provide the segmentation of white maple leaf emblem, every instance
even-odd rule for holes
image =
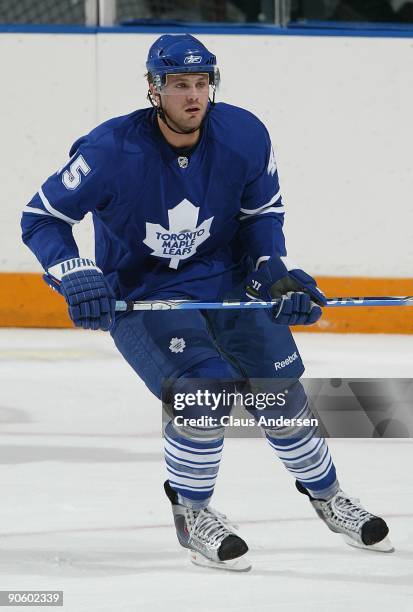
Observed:
[[[210,237],[210,228],[214,217],[211,217],[198,226],[199,207],[194,206],[189,200],[184,199],[176,206],[168,211],[169,229],[164,228],[162,225],[146,222],[146,236],[143,242],[152,250],[151,255],[170,259],[169,268],[177,269],[181,260],[191,257],[196,251],[200,244],[201,244]]]

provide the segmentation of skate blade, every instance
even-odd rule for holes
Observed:
[[[386,537],[381,541],[375,544],[371,545],[365,545],[354,540],[348,536],[342,535],[345,542],[350,546],[365,550],[369,550],[373,551],[380,552],[390,553],[395,551],[395,549],[388,537]]]
[[[252,566],[248,559],[243,556],[239,558],[231,560],[224,561],[220,561],[216,562],[208,559],[201,554],[197,552],[193,551],[189,551],[190,561],[194,564],[199,566],[213,569],[217,569],[226,571],[243,572],[247,572],[251,570]]]

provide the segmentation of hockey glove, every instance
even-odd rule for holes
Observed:
[[[271,310],[272,319],[278,324],[291,326],[296,325],[310,325],[316,322],[322,315],[321,306],[326,304],[326,298],[318,288],[315,280],[301,269],[295,268],[289,270],[286,265],[286,258],[275,256],[260,265],[258,270],[252,273],[247,280],[246,293],[248,298],[254,300],[269,301],[279,298],[280,302]]]
[[[66,300],[68,307],[69,315],[75,326],[88,329],[108,331],[114,317],[116,301],[101,271],[91,259],[75,258],[60,263],[50,268],[43,278],[47,284],[60,293]]]

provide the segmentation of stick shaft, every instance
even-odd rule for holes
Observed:
[[[211,310],[219,309],[221,310],[234,309],[263,309],[276,305],[280,301],[268,302],[253,301],[245,302],[230,301],[222,302],[204,302],[180,300],[157,300],[153,301],[116,301],[116,311],[121,312],[136,310]],[[388,296],[374,297],[343,297],[328,299],[326,307],[366,307],[389,306],[413,306],[413,296],[402,297],[398,296]]]

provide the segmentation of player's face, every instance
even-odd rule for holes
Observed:
[[[189,132],[199,128],[206,113],[208,104],[209,92],[209,79],[207,74],[184,74],[180,75],[168,75],[166,85],[163,89],[161,96],[163,110],[169,123],[175,128],[182,132]]]

